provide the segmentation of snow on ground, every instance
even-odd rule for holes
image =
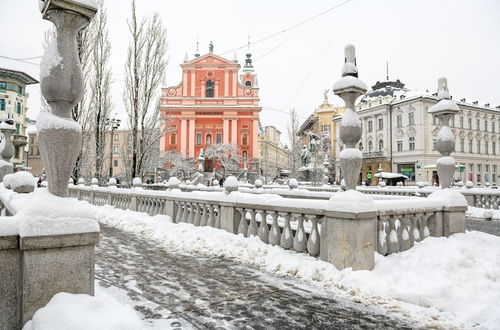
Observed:
[[[481,220],[490,219],[496,221],[500,220],[500,210],[490,209],[481,208],[468,206],[468,208],[466,214],[467,218],[474,220]]]
[[[115,209],[110,206],[94,207],[100,222],[155,240],[167,249],[227,258],[240,262],[253,265],[280,276],[292,276],[340,295],[349,296],[357,303],[382,306],[395,317],[400,317],[411,323],[418,323],[425,326],[456,327],[470,327],[480,324],[479,329],[494,329],[500,326],[500,238],[479,232],[470,232],[454,235],[449,238],[428,238],[407,251],[386,257],[377,255],[374,271],[353,271],[349,269],[338,271],[333,265],[312,257],[263,243],[256,237],[246,238],[209,227],[198,227],[188,224],[172,224],[168,216],[158,215],[153,217],[140,213]]]

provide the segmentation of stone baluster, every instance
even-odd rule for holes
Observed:
[[[412,245],[412,240],[410,239],[411,225],[411,220],[410,216],[404,215],[406,216],[402,216],[401,221],[401,236],[400,247],[400,251],[404,251],[410,249],[413,244]]]
[[[215,205],[214,208],[214,215],[215,219],[214,228],[220,229],[221,227],[221,214],[220,207],[217,205]],[[229,231],[232,233],[234,233],[234,231]]]
[[[284,219],[285,221],[281,237],[280,246],[284,249],[289,249],[293,248],[294,238],[290,223],[291,214],[287,212],[280,213],[280,214]]]
[[[377,241],[378,241],[377,248],[377,252],[382,255],[387,255],[387,239],[386,241],[387,235],[388,221],[384,219],[379,218],[377,222],[377,230],[378,234]]]
[[[189,202],[189,212],[187,220],[187,223],[194,224],[195,212],[195,208],[196,204],[192,202]]]
[[[455,170],[455,159],[449,155],[455,150],[455,139],[454,134],[449,126],[450,119],[460,111],[455,101],[452,100],[448,90],[447,82],[447,78],[440,78],[438,81],[438,103],[427,110],[427,111],[439,119],[441,128],[436,139],[436,148],[442,156],[436,161],[438,175],[443,189],[450,188]]]
[[[258,231],[258,236],[264,243],[268,243],[269,241],[269,230],[266,219],[267,217],[267,212],[264,210],[259,210],[259,214],[261,218]]]
[[[295,215],[295,216],[297,220],[297,227],[294,238],[293,244],[294,250],[298,252],[302,252],[306,250],[307,246],[306,233],[305,234],[304,223],[304,218],[305,220],[304,214],[299,214],[301,215]]]
[[[183,202],[183,211],[182,215],[181,222],[186,223],[188,222],[189,208],[189,202]]]
[[[310,220],[312,225],[311,230],[307,243],[307,250],[310,255],[314,256],[318,256],[320,253],[320,235],[318,227],[318,222],[320,221],[320,217],[312,216]]]
[[[208,217],[209,215],[208,211],[210,206],[209,204],[203,204],[202,207],[203,207],[203,211],[202,216],[200,222],[200,226],[207,226],[208,222]]]
[[[399,246],[397,230],[396,225],[396,219],[391,215],[388,220],[389,224],[387,240],[387,250],[388,254],[390,254],[395,253],[399,251]]]
[[[5,175],[13,173],[13,165],[10,161],[14,153],[14,151],[11,139],[12,134],[16,131],[15,126],[9,122],[3,121],[5,122],[0,123],[0,133],[2,134],[4,143],[4,147],[0,153],[1,159],[2,157],[3,162],[0,166],[0,182],[2,182]]]
[[[195,226],[199,226],[201,221],[201,213],[202,211],[199,203],[196,203],[195,206],[195,214],[196,212],[193,223]]]
[[[213,205],[209,205],[209,213],[207,225],[211,227],[215,227],[215,222],[214,207]]]
[[[419,238],[419,233],[417,228],[418,216],[417,214],[414,214],[410,216],[410,222],[409,237],[411,246],[413,246],[416,241],[418,242],[420,237]]]
[[[237,231],[237,234],[243,234],[243,236],[247,237],[248,229],[248,223],[246,217],[246,213],[247,213],[246,209],[242,208],[238,208],[236,209],[240,214],[240,220]]]
[[[175,201],[175,203],[177,206],[177,211],[175,215],[175,223],[177,223],[181,222],[183,209],[183,202],[179,201]]]
[[[355,102],[359,96],[363,95],[367,90],[366,85],[358,79],[358,70],[356,65],[355,48],[352,44],[345,47],[345,62],[342,71],[342,78],[333,85],[333,92],[344,100],[345,104],[345,109],[341,121],[339,131],[339,136],[342,142],[347,147],[341,151],[339,156],[340,162],[341,173],[346,185],[346,190],[355,189],[361,168],[362,158],[361,151],[355,147],[361,136],[361,123],[355,109]]]
[[[253,209],[248,209],[248,211],[250,215],[250,223],[248,227],[248,231],[246,237],[255,236],[257,236],[258,232],[258,228],[256,220],[256,211]]]
[[[281,238],[281,234],[278,222],[278,217],[280,215],[276,212],[272,212],[271,214],[272,218],[272,222],[271,229],[269,235],[269,243],[273,245],[279,245],[280,243]]]

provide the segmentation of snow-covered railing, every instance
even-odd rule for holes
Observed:
[[[254,236],[259,237],[263,242],[299,252],[307,253],[333,263],[339,268],[352,267],[356,269],[370,269],[373,265],[373,252],[377,251],[383,255],[404,251],[429,236],[446,236],[464,230],[466,203],[464,198],[450,190],[459,201],[456,205],[447,203],[445,197],[431,195],[427,198],[403,196],[365,195],[355,191],[333,194],[331,200],[322,199],[284,198],[278,194],[247,193],[243,187],[238,191],[182,191],[177,188],[162,191],[75,186],[69,186],[71,196],[98,205],[108,204],[118,208],[144,212],[151,215],[162,214],[169,215],[175,223],[188,223],[198,226],[208,226],[249,237]],[[339,196],[348,196],[353,193],[358,194],[360,200],[332,203]]]

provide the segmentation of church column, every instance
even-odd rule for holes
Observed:
[[[190,118],[189,121],[189,157],[194,157],[195,147],[195,118]]]
[[[194,97],[196,96],[196,92],[195,79],[195,71],[192,71],[191,74],[191,96]]]
[[[231,121],[231,143],[238,145],[237,134],[237,119],[233,118]]]
[[[199,88],[201,89],[200,92],[201,97],[203,97],[204,98],[206,94],[205,82],[203,79],[200,84],[201,87]]]
[[[182,87],[183,85],[182,92],[182,96],[187,96],[188,85],[188,76],[187,71],[184,71],[183,74],[183,80]]]
[[[186,118],[181,118],[180,137],[179,135],[180,143],[180,151],[182,155],[186,155],[186,151],[187,132],[187,123]]]
[[[224,97],[227,97],[229,93],[229,72],[226,70],[225,69],[224,76]]]
[[[259,149],[259,136],[258,138],[259,133],[258,122],[259,122],[258,118],[253,118],[252,121],[252,153],[251,157],[256,158],[260,158]]]
[[[233,98],[238,96],[237,93],[238,78],[237,76],[238,72],[235,70],[233,73],[232,93]]]
[[[219,92],[219,81],[215,81],[214,86],[215,84],[214,89],[214,95],[217,99],[218,98],[220,97]]]
[[[223,143],[225,144],[229,143],[229,119],[227,118],[223,118]]]

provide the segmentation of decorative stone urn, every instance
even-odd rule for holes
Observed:
[[[440,129],[436,141],[436,148],[443,157],[439,158],[437,161],[437,171],[442,188],[450,188],[455,170],[455,159],[449,155],[455,150],[455,138],[453,133],[449,126],[450,119],[460,111],[455,101],[452,100],[448,89],[446,78],[440,78],[438,81],[438,103],[428,109],[428,112],[437,117],[439,120],[441,128]]]
[[[13,173],[13,165],[10,161],[14,153],[14,151],[11,140],[11,136],[16,130],[15,126],[5,121],[0,123],[0,132],[3,136],[3,142],[4,146],[0,154],[2,159],[0,162],[0,182],[2,182],[5,175]]]
[[[356,65],[355,48],[352,44],[345,47],[345,62],[342,69],[342,78],[333,84],[333,92],[344,100],[345,104],[345,109],[343,113],[339,130],[339,135],[341,140],[346,147],[339,155],[341,172],[346,184],[346,190],[355,189],[362,163],[362,155],[360,150],[355,147],[361,137],[361,123],[355,109],[355,102],[359,96],[363,95],[367,90],[366,84],[358,79],[358,70]]]
[[[40,0],[39,4],[44,18],[54,23],[58,36],[52,41],[42,57],[40,68],[41,91],[50,108],[51,112],[41,112],[37,119],[37,129],[41,155],[49,185],[48,189],[52,194],[63,197],[68,196],[68,188],[67,184],[81,148],[82,136],[80,125],[71,118],[71,111],[82,98],[83,94],[83,76],[78,55],[76,38],[79,31],[88,25],[89,21],[95,14],[97,9],[84,4],[80,1],[58,0]]]

